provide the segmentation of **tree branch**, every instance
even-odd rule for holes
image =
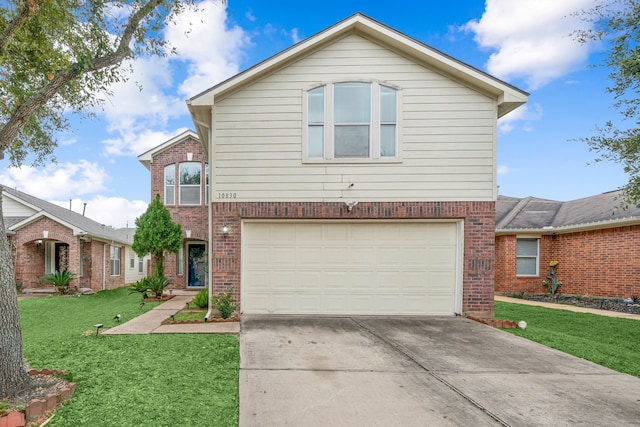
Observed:
[[[54,76],[50,82],[30,98],[17,107],[10,117],[0,130],[0,159],[4,157],[4,152],[16,137],[19,131],[29,117],[58,93],[64,87],[80,75],[97,71],[120,63],[126,58],[132,54],[130,44],[136,31],[139,27],[142,20],[155,10],[164,0],[151,0],[130,16],[115,51],[107,55],[100,57],[93,58],[88,66],[76,62]],[[29,12],[29,5],[25,5],[26,12],[22,11],[28,20]]]
[[[11,41],[15,35],[20,29],[30,18],[38,12],[39,7],[44,0],[31,0],[23,3],[22,8],[16,17],[8,23],[4,31],[0,36],[0,54],[3,53],[6,47]]]

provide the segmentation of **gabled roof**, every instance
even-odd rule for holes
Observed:
[[[186,130],[186,131],[153,148],[143,153],[138,156],[138,160],[149,170],[153,161],[153,156],[183,141],[188,138],[191,138],[199,142],[199,137],[194,131],[190,130]],[[205,146],[205,151],[207,148]]]
[[[19,203],[34,209],[36,212],[32,215],[25,217],[4,217],[5,225],[8,232],[15,232],[27,225],[41,218],[46,217],[67,227],[73,230],[74,235],[84,235],[91,237],[123,244],[130,244],[134,241],[132,234],[130,240],[126,239],[126,234],[73,211],[35,197],[28,194],[0,184],[4,197],[8,197]]]
[[[287,64],[297,60],[312,51],[323,47],[338,39],[350,34],[357,34],[381,44],[430,68],[463,82],[479,91],[496,98],[498,106],[498,117],[502,117],[527,101],[528,93],[441,52],[427,45],[360,13],[355,14],[281,52],[197,95],[187,101],[188,107],[199,134],[204,138],[208,134],[205,130],[211,127],[211,118],[210,109],[216,103],[216,98],[269,74]],[[202,141],[206,146],[208,141]]]
[[[505,234],[533,232],[539,234],[565,233],[593,229],[613,227],[627,225],[640,224],[640,208],[633,206],[622,208],[623,196],[622,191],[618,190],[571,201],[563,202],[529,197],[520,199],[511,197],[499,196],[496,205],[496,234]]]

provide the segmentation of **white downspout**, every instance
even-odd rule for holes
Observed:
[[[212,213],[212,190],[214,182],[213,179],[214,174],[212,158],[213,145],[212,143],[213,133],[210,128],[206,128],[209,133],[209,145],[207,148],[209,171],[208,212],[208,239],[207,262],[208,266],[207,270],[208,288],[208,310],[205,316],[205,321],[206,323],[212,314],[212,300],[213,290],[212,281],[213,273],[212,275],[213,265],[213,236]],[[213,107],[211,112],[213,124]]]
[[[103,254],[102,277],[102,290],[105,290],[106,288],[106,259],[105,261],[106,255],[106,244],[107,243],[103,244]]]

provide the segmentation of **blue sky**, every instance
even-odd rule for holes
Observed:
[[[590,164],[596,156],[579,138],[591,135],[597,126],[618,118],[611,106],[615,100],[606,92],[608,69],[592,66],[600,63],[605,53],[599,44],[581,46],[572,40],[569,34],[584,23],[572,17],[571,12],[589,7],[592,0],[461,0],[447,3],[439,1],[325,1],[321,2],[229,0],[226,6],[214,1],[204,1],[199,15],[186,14],[167,29],[166,36],[178,50],[178,56],[167,58],[146,58],[131,64],[135,72],[129,83],[114,86],[114,96],[107,101],[95,119],[73,120],[73,131],[59,136],[59,146],[55,153],[59,162],[35,169],[27,165],[19,169],[9,168],[6,160],[0,161],[0,182],[49,201],[81,211],[87,202],[86,215],[100,222],[117,227],[132,226],[135,218],[144,212],[150,198],[149,173],[137,160],[138,155],[192,126],[184,100],[359,11],[428,45],[529,92],[529,102],[500,121],[498,139],[498,180],[500,194],[517,197],[532,196],[556,200],[572,200],[616,189],[627,181],[620,165],[609,163]],[[183,33],[190,22],[192,31],[187,38]]]

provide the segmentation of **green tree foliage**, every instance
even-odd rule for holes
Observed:
[[[132,247],[136,254],[141,257],[149,253],[151,254],[155,262],[155,276],[160,277],[164,277],[164,258],[166,253],[177,253],[182,245],[182,229],[180,225],[173,222],[170,213],[166,208],[162,202],[158,193],[154,198],[143,215],[135,220],[137,229],[134,235],[134,241]]]
[[[145,56],[170,54],[162,29],[186,8],[195,6],[195,0],[8,0],[0,2],[0,158],[8,155],[11,165],[21,165],[31,153],[34,157],[34,163],[40,163],[53,158],[57,132],[68,129],[67,113],[85,113],[103,101],[100,97],[108,93],[111,84],[128,79],[131,69],[121,66],[124,60]],[[32,385],[23,363],[20,324],[13,268],[0,205],[0,348],[0,398],[13,396]]]
[[[611,120],[596,128],[596,135],[580,139],[589,145],[590,149],[598,153],[597,161],[607,160],[622,164],[625,172],[629,177],[629,181],[623,188],[627,203],[640,205],[640,99],[638,92],[640,88],[640,35],[638,31],[640,23],[640,0],[597,0],[592,8],[577,13],[584,21],[590,24],[589,28],[573,32],[573,37],[581,43],[595,42],[604,43],[607,48],[606,58],[601,65],[608,67],[611,84],[606,90],[615,97],[614,107],[619,112],[624,123],[630,123],[622,129]]]

